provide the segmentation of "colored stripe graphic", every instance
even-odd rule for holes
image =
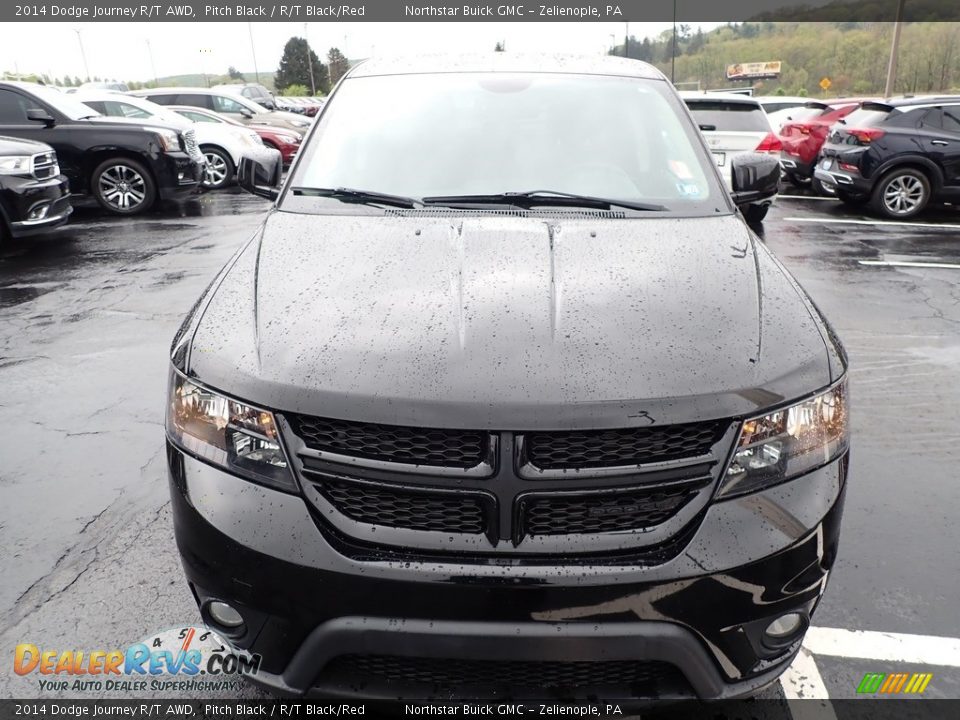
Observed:
[[[872,694],[876,693],[889,694],[922,694],[934,676],[930,673],[866,673],[856,689],[857,694]]]
[[[881,673],[866,673],[857,689],[857,693],[866,693],[871,694],[876,693],[885,677],[885,674]]]

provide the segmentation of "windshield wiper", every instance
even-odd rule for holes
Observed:
[[[344,187],[328,188],[294,187],[292,191],[294,195],[323,197],[327,197],[347,202],[353,202],[363,204],[377,204],[410,209],[422,207],[423,203],[415,198],[400,196],[377,192]]]
[[[423,197],[422,202],[426,205],[468,205],[507,204],[527,208],[538,206],[576,207],[608,210],[617,207],[641,211],[663,211],[669,209],[664,205],[611,199],[582,195],[552,190],[533,190],[521,192],[507,192],[496,194],[456,195]]]

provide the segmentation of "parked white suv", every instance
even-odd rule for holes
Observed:
[[[780,139],[774,132],[761,104],[754,98],[743,94],[721,93],[681,92],[680,94],[694,118],[712,153],[715,162],[728,188],[732,188],[731,167],[733,158],[746,153],[761,152],[779,156],[782,147]],[[744,207],[742,211],[748,222],[756,223],[762,221],[776,196]]]

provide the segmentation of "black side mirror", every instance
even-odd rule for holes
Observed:
[[[237,172],[238,185],[252,194],[274,200],[279,196],[279,189],[282,170],[281,158],[277,155],[273,160],[266,162],[247,156],[242,156]]]
[[[241,116],[247,119],[251,119],[254,117],[253,113],[249,110],[245,108],[244,108],[240,110],[240,112]]]
[[[733,158],[731,164],[731,175],[732,191],[731,196],[735,204],[739,206],[757,202],[772,197],[778,192],[780,176],[780,168],[779,159],[775,156],[763,153],[746,153]]]
[[[45,110],[40,108],[32,108],[27,110],[26,116],[28,120],[38,122],[43,122],[46,127],[52,127],[57,120]]]

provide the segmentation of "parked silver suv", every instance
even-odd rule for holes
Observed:
[[[295,130],[301,133],[310,126],[311,121],[294,113],[270,110],[255,102],[232,92],[203,88],[185,88],[171,87],[137,91],[131,94],[146,98],[155,103],[162,105],[176,105],[197,107],[211,110],[246,124],[270,125]]]

